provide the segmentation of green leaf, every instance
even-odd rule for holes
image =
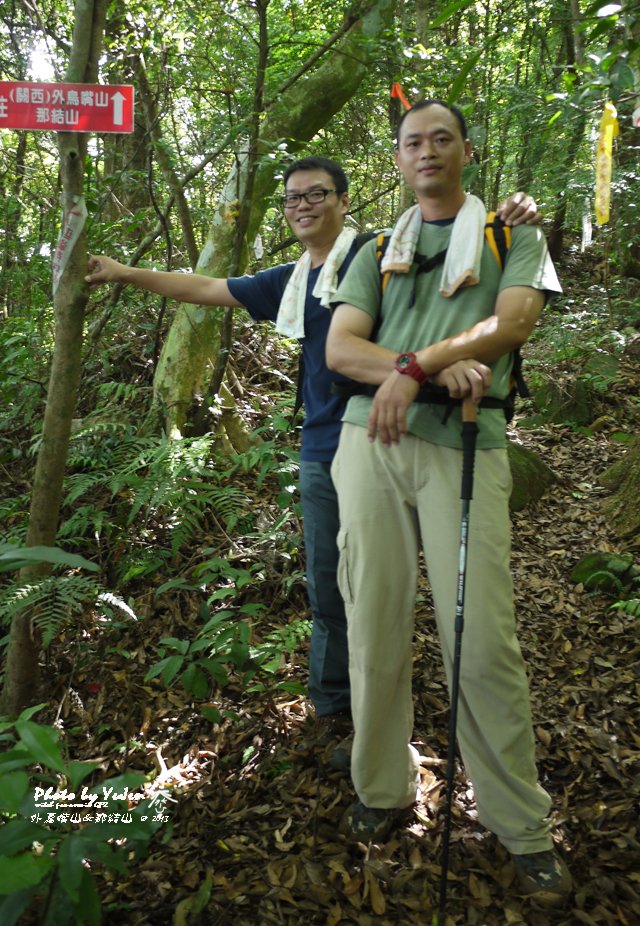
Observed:
[[[43,835],[43,828],[26,820],[18,819],[12,819],[0,828],[0,855],[5,856],[13,856],[27,848],[30,848],[34,841],[41,839]]]
[[[17,813],[19,808],[27,793],[29,788],[29,776],[24,772],[17,770],[10,773],[1,775],[0,778],[0,807],[11,813]],[[0,840],[3,831],[0,829]]]
[[[36,893],[36,885],[29,888],[14,892],[0,900],[0,922],[5,926],[16,926],[22,915],[28,907],[34,894]]]
[[[10,544],[0,544],[0,572],[19,569],[31,563],[46,563],[83,568],[95,572],[99,571],[99,566],[80,556],[66,552],[56,547],[41,546],[27,547],[21,547]]]
[[[165,664],[162,671],[162,679],[164,684],[168,687],[172,681],[181,669],[184,661],[184,656],[180,655],[174,655],[164,660]]]
[[[451,84],[447,98],[448,104],[453,104],[460,96],[463,90],[469,74],[473,70],[481,55],[479,50],[468,59],[453,83]]]
[[[10,751],[0,755],[0,775],[5,775],[17,769],[25,768],[33,764],[33,757],[30,750],[21,745],[13,747]],[[2,793],[0,789],[0,801]]]
[[[78,903],[83,869],[82,861],[85,856],[86,846],[81,836],[73,832],[63,840],[58,849],[57,855],[59,875],[62,886],[74,903]]]
[[[282,681],[277,683],[275,687],[277,690],[286,691],[298,695],[304,695],[306,691],[306,686],[301,683],[290,681]]]
[[[29,750],[36,761],[43,763],[46,767],[66,774],[67,768],[58,748],[57,741],[59,737],[58,731],[52,728],[39,725],[28,720],[17,720],[16,729],[23,743]]]
[[[156,596],[172,589],[182,589],[193,590],[198,587],[183,577],[179,577],[174,579],[171,579],[164,583],[155,590],[155,594]]]
[[[204,881],[200,885],[198,891],[194,894],[180,901],[176,908],[174,922],[187,922],[190,918],[190,914],[200,914],[207,906],[211,895],[212,881],[211,875],[208,874]]]
[[[80,887],[80,894],[79,907],[89,926],[100,926],[102,918],[101,913],[101,902],[97,887],[92,872],[83,866],[82,871],[82,879]]]
[[[154,664],[145,675],[145,682],[161,674],[163,682],[167,687],[171,681],[180,670],[184,661],[184,655],[172,655],[165,658]]]
[[[69,782],[72,790],[77,790],[79,784],[93,771],[100,766],[101,763],[97,761],[70,761],[67,767]]]
[[[444,24],[449,19],[453,17],[458,12],[467,8],[473,4],[476,0],[454,0],[454,2],[449,4],[430,24],[430,29],[435,29]]]
[[[200,700],[204,698],[208,695],[210,685],[206,675],[198,668],[197,664],[193,663],[188,668],[183,674],[182,679],[185,689],[193,694],[196,699]]]
[[[41,710],[48,706],[46,702],[44,702],[37,705],[30,707],[24,709],[19,716],[18,720],[28,720],[37,713]]]
[[[40,883],[48,874],[54,863],[54,859],[50,856],[37,856],[30,853],[24,853],[18,856],[3,858],[0,867],[0,895],[12,894]]]
[[[187,653],[190,643],[188,640],[181,640],[177,638],[172,637],[168,638],[163,638],[159,641],[163,646],[167,646],[176,650],[183,655]]]

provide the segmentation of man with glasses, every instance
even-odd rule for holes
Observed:
[[[308,157],[292,163],[285,172],[282,205],[290,228],[306,250],[300,260],[248,275],[226,279],[129,267],[103,256],[89,258],[87,281],[93,285],[104,283],[127,283],[170,298],[199,305],[245,307],[254,320],[275,322],[278,333],[301,339],[304,370],[302,388],[305,416],[302,428],[300,483],[306,554],[306,577],[312,617],[308,691],[328,744],[346,735],[350,729],[350,696],[346,620],[336,578],[338,558],[338,505],[329,469],[338,444],[344,401],[333,393],[332,383],[341,378],[328,370],[325,361],[325,342],[331,319],[329,304],[357,250],[356,232],[344,225],[349,206],[348,179],[339,163],[323,157]],[[511,225],[536,222],[539,218],[530,197],[517,193],[502,206],[501,215]]]

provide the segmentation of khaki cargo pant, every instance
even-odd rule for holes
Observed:
[[[352,776],[356,793],[366,806],[384,808],[407,806],[415,800],[418,781],[418,755],[409,743],[413,730],[412,677],[412,646],[419,546],[424,549],[446,674],[450,683],[453,648],[460,533],[461,452],[428,443],[409,434],[388,449],[377,440],[370,445],[364,428],[345,423],[332,472],[340,503],[339,582],[347,612],[354,737]],[[551,800],[538,783],[528,686],[523,659],[515,633],[510,566],[510,525],[508,508],[511,480],[506,450],[477,450],[470,516],[457,740],[476,796],[479,820],[513,853],[526,854],[551,848],[547,815]]]

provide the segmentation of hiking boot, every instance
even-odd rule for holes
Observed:
[[[572,878],[567,866],[555,849],[524,855],[512,855],[516,870],[519,886],[522,892],[541,904],[547,906],[563,905],[572,890]]]
[[[295,753],[298,758],[318,761],[323,765],[330,764],[331,755],[338,746],[352,730],[352,723],[350,712],[345,711],[311,718],[305,724],[302,738],[295,746]]]
[[[316,716],[313,726],[313,736],[318,746],[323,746],[331,744],[335,745],[344,738],[351,734],[353,729],[351,716],[348,711],[341,711],[341,712],[320,716]]]
[[[358,799],[350,809],[346,817],[346,825],[348,829],[348,836],[350,840],[366,844],[370,842],[383,842],[395,827],[405,819],[410,818],[413,807],[384,809],[380,808],[368,808]]]
[[[344,773],[349,773],[351,765],[351,755],[353,744],[353,733],[351,733],[339,741],[329,756],[328,763],[331,769]]]

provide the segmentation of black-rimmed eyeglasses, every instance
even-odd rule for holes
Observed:
[[[297,207],[303,198],[309,205],[317,204],[324,202],[327,196],[331,193],[338,193],[339,191],[335,189],[325,189],[319,188],[303,193],[288,193],[281,196],[281,201],[283,208],[287,209]]]

